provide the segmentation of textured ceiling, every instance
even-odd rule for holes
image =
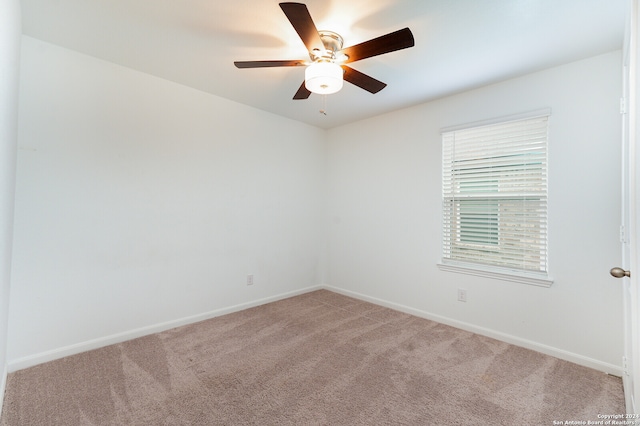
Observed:
[[[276,1],[268,0],[61,0],[22,0],[23,34],[267,111],[324,128],[329,128],[531,72],[622,48],[628,0],[310,0],[305,2],[318,29],[332,30],[342,35],[346,47],[408,26],[414,34],[415,47],[351,63],[352,67],[388,84],[386,88],[374,95],[347,83],[339,93],[326,97],[327,116],[319,113],[323,107],[323,96],[312,94],[308,100],[294,101],[292,97],[304,79],[304,67],[237,69],[232,63],[237,60],[307,59],[308,53]]]

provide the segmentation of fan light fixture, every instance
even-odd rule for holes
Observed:
[[[315,62],[307,67],[305,71],[305,87],[311,92],[324,95],[338,92],[343,86],[343,70],[339,65],[332,62]]]
[[[344,80],[373,94],[377,93],[386,87],[385,83],[354,69],[350,67],[351,63],[375,56],[392,52],[414,46],[414,38],[410,28],[405,28],[343,49],[343,38],[335,32],[317,29],[306,5],[301,3],[291,2],[281,2],[279,6],[300,37],[308,51],[310,60],[279,60],[235,61],[234,65],[238,68],[293,67],[306,67],[304,80],[293,97],[294,100],[308,99],[312,93],[324,95],[336,93],[342,88]]]

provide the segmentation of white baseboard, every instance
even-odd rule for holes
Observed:
[[[321,285],[306,288],[200,314],[104,337],[40,353],[9,361],[5,367],[0,389],[4,393],[7,373],[19,370],[57,359],[140,337],[242,310],[321,289],[325,289],[358,299],[431,320],[518,346],[536,351],[613,375],[622,376],[622,367],[600,361],[560,349],[483,327],[434,314],[421,310],[328,285]]]
[[[322,286],[313,286],[302,289],[248,302],[195,315],[136,329],[75,344],[8,361],[8,365],[5,369],[6,372],[13,372],[57,359],[106,346],[122,342],[136,338],[209,319],[284,299],[317,290],[322,289]]]
[[[535,351],[597,370],[609,374],[622,377],[623,373],[622,367],[597,360],[567,351],[490,329],[471,324],[424,311],[399,304],[368,296],[358,293],[327,285],[322,288],[341,294],[358,299],[431,320],[471,332]]]

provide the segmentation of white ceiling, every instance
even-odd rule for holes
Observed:
[[[553,66],[622,48],[627,0],[304,0],[318,29],[331,30],[343,35],[345,48],[408,26],[414,33],[415,47],[355,62],[349,65],[389,85],[375,96],[347,82],[339,93],[327,96],[327,116],[319,113],[323,106],[322,96],[312,94],[308,100],[291,100],[304,78],[304,67],[237,69],[232,63],[237,60],[308,59],[308,52],[275,0],[22,0],[23,33],[30,36],[267,111],[324,128],[332,127]]]

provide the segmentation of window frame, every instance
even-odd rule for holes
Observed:
[[[445,134],[458,131],[503,124],[542,117],[546,117],[547,122],[546,126],[547,130],[544,157],[545,162],[544,172],[548,178],[548,170],[549,134],[551,110],[547,108],[522,114],[514,115],[449,127],[441,129],[443,154],[442,171],[442,219],[443,217],[441,248],[442,257],[438,265],[439,269],[444,271],[491,278],[545,287],[550,287],[553,281],[549,274],[548,232],[545,236],[544,259],[544,271],[536,271],[485,263],[478,263],[451,258],[451,248],[452,232],[459,236],[461,232],[451,228],[455,226],[460,228],[470,225],[471,221],[464,225],[460,221],[460,210],[458,210],[457,220],[450,217],[447,225],[445,202],[453,203],[449,208],[455,211],[455,203],[464,204],[464,200],[470,200],[472,205],[474,200],[482,199],[482,196],[473,198],[473,194],[458,198],[445,193]],[[472,250],[490,250],[499,249],[499,244],[488,244],[482,249],[483,244],[476,241],[469,244]],[[544,218],[548,223],[548,185],[543,193],[544,203],[537,199],[539,203],[544,204]],[[487,242],[491,241],[491,230],[485,232],[481,229],[476,235],[471,237],[481,239],[483,234],[487,236]],[[516,196],[525,201],[536,201],[535,197],[531,197],[525,192]],[[488,225],[494,227],[499,235],[500,230],[500,214],[496,213],[495,225]],[[514,194],[503,196],[497,196],[496,200],[499,212],[501,199],[505,200]],[[491,197],[484,197],[486,205],[490,204]],[[456,244],[461,246],[465,244],[460,241]],[[484,214],[488,217],[493,213],[489,212]],[[514,161],[508,164],[518,166]],[[501,185],[498,180],[496,186]],[[451,225],[454,221],[457,225]],[[447,236],[447,228],[450,232]],[[449,246],[445,240],[449,240]]]

